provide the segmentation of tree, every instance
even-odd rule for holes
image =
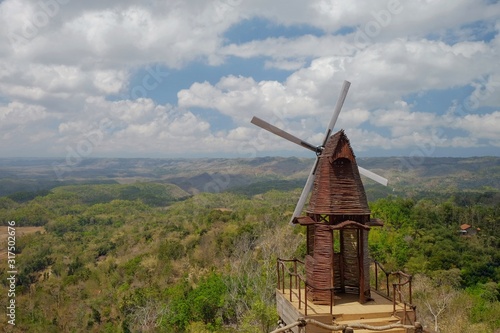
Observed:
[[[448,271],[443,271],[439,272],[432,278],[422,275],[416,275],[413,281],[413,294],[416,305],[421,310],[419,314],[421,322],[425,323],[427,319],[426,317],[431,317],[435,332],[441,332],[439,323],[442,317],[453,302],[459,295],[459,292],[455,289],[459,283],[459,272],[456,270],[452,270]]]
[[[168,310],[167,306],[158,301],[150,299],[143,305],[139,305],[134,308],[131,312],[131,322],[130,326],[134,331],[147,332],[153,331],[162,325],[165,315]]]
[[[201,321],[206,324],[208,324],[212,328],[216,328],[222,324],[222,315],[221,311],[224,305],[227,291],[226,286],[220,276],[212,272],[210,275],[203,279],[196,289],[191,292],[188,297],[188,303],[190,304],[192,321]]]

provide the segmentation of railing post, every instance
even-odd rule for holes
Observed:
[[[280,287],[280,280],[281,282],[280,275],[280,269],[279,271],[280,261],[278,257],[276,264],[277,274],[277,288],[279,291]]]
[[[409,281],[409,303],[412,304],[413,304],[412,301],[412,277],[410,274]]]
[[[285,293],[285,269],[284,264],[283,262],[281,267],[282,269],[282,291],[284,295]]]
[[[393,284],[393,311],[395,315],[396,312],[396,284]]]
[[[305,293],[304,298],[304,315],[308,316],[307,315],[307,283],[308,282],[304,281],[304,288],[305,290],[304,295]]]
[[[298,290],[299,300],[299,309],[301,309],[301,293],[300,282],[300,278],[299,281],[299,286]]]
[[[295,277],[295,287],[297,290],[298,286],[297,281],[298,281],[297,272],[297,260],[298,259],[294,258],[294,274],[296,274]]]
[[[405,326],[406,322],[406,318],[407,314],[406,307],[406,302],[404,302],[404,312],[403,323]]]
[[[378,291],[378,265],[376,261],[374,261],[375,265],[375,290]]]
[[[334,295],[333,289],[333,287],[330,291],[330,315],[333,315],[333,304],[334,300],[333,293]]]
[[[389,282],[389,273],[386,272],[385,275],[386,273],[386,285],[387,297],[390,297]]]
[[[289,274],[289,291],[290,295],[289,297],[291,303],[292,301],[292,274]]]
[[[399,302],[402,302],[401,287],[401,275],[398,271],[398,275],[399,289]]]

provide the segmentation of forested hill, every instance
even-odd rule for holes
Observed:
[[[275,302],[276,258],[304,258],[307,246],[305,228],[288,224],[313,159],[269,158],[250,159],[89,159],[73,165],[51,160],[0,160],[0,248],[5,249],[0,255],[0,294],[9,295],[7,257],[13,257],[17,271],[15,290],[16,314],[15,332],[78,332],[259,333],[273,331],[278,319]],[[427,328],[438,327],[441,333],[472,332],[498,332],[500,324],[500,157],[462,159],[441,158],[411,159],[386,158],[358,159],[359,164],[390,179],[390,186],[386,187],[365,180],[372,216],[384,220],[384,227],[371,229],[368,242],[370,256],[390,271],[404,271],[413,275],[413,300],[419,320]],[[15,257],[5,251],[13,242],[7,235],[15,235]],[[7,327],[8,316],[0,316],[0,327]],[[7,308],[8,297],[0,297],[0,307]],[[469,225],[470,233],[463,234],[462,225]]]
[[[215,193],[229,190],[243,194],[253,194],[262,193],[270,189],[279,189],[286,190],[302,187],[312,164],[314,159],[303,158],[264,157],[248,159],[237,158],[231,159],[214,158],[196,159],[144,159],[140,158],[114,159],[55,160],[49,159],[0,159],[0,195],[10,195],[17,192],[28,192],[48,190],[61,185],[99,183],[131,183],[139,181],[150,181],[175,184],[188,193],[210,192]],[[364,180],[369,198],[373,200],[391,194],[406,196],[418,196],[428,191],[450,193],[466,191],[496,192],[500,191],[500,157],[444,158],[391,157],[387,158],[358,158],[358,164],[389,179],[389,186],[385,188],[376,184],[369,180]]]

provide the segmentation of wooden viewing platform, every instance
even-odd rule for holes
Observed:
[[[405,312],[404,304],[398,302],[394,305],[392,300],[380,295],[376,292],[372,292],[372,299],[363,304],[359,303],[357,295],[349,294],[335,295],[335,306],[314,304],[313,302],[307,302],[307,312],[305,306],[304,299],[305,289],[300,289],[301,300],[299,307],[299,289],[286,289],[284,291],[277,289],[276,292],[277,309],[280,317],[284,322],[289,323],[295,322],[298,318],[313,319],[328,325],[346,325],[356,323],[362,323],[374,326],[383,326],[399,322],[404,323],[403,317]],[[312,325],[308,325],[304,331],[308,333],[339,333],[342,331],[332,331]],[[384,331],[386,332],[401,333],[406,333],[405,328],[397,328]],[[355,330],[356,333],[373,332],[369,330]],[[407,308],[406,314],[412,316],[412,310]],[[300,329],[297,327],[291,331],[298,333]],[[292,301],[290,301],[290,295],[292,295]],[[332,313],[329,312],[332,307]]]
[[[322,145],[317,148],[256,117],[252,118],[253,123],[277,135],[314,151],[318,155],[290,222],[305,229],[305,259],[277,259],[277,288],[276,295],[278,312],[284,325],[274,332],[349,332],[367,330],[405,333],[415,327],[415,308],[412,304],[411,289],[412,276],[402,271],[388,272],[370,259],[368,242],[370,228],[383,226],[383,221],[372,217],[360,173],[386,186],[388,180],[359,167],[348,138],[343,130],[330,135],[350,84],[346,80]],[[311,192],[305,214],[301,215],[309,193]]]
[[[284,324],[289,325],[302,319],[307,320],[314,320],[325,325],[334,326],[347,326],[352,327],[352,323],[379,328],[377,331],[401,333],[407,333],[411,331],[401,327],[383,330],[379,327],[397,324],[404,325],[408,328],[416,324],[416,317],[415,308],[411,303],[411,276],[400,271],[396,272],[386,272],[379,263],[374,261],[369,270],[375,284],[370,288],[369,297],[364,297],[360,303],[359,292],[339,292],[332,288],[324,288],[320,289],[330,294],[328,301],[316,302],[311,300],[311,291],[317,288],[306,281],[300,272],[303,261],[295,259],[278,259],[277,264],[278,285],[276,291],[277,312]],[[324,333],[339,333],[343,330],[326,329],[315,325],[307,325],[301,332],[298,327],[291,328],[291,332]],[[365,330],[358,327],[354,332],[374,332],[374,330]]]

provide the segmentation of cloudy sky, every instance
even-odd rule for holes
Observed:
[[[407,1],[275,0],[152,0],[142,1],[120,0],[0,0],[0,157],[191,157],[313,156],[311,152],[268,134],[249,122],[254,114],[313,144],[320,144],[330,118],[343,81],[351,81],[351,87],[336,127],[345,129],[357,156],[457,156],[500,155],[500,2],[492,0]]]

